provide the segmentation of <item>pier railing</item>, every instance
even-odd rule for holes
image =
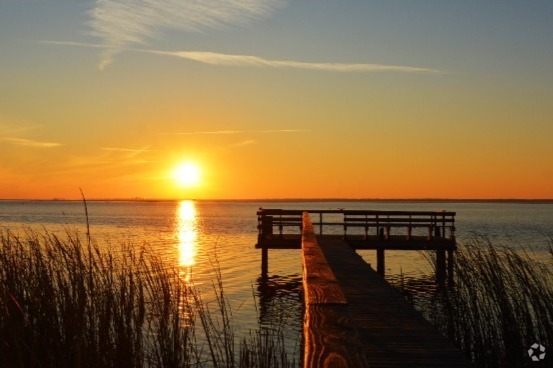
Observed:
[[[455,240],[455,212],[439,211],[390,211],[368,210],[305,210],[314,217],[313,226],[321,236],[326,227],[341,227],[346,238],[349,230],[360,229],[367,240],[371,235],[381,239],[389,240],[394,232],[402,232],[408,241],[412,238],[414,230],[421,229],[425,232],[427,240],[431,240],[435,237]],[[260,238],[277,234],[281,236],[285,234],[287,228],[302,229],[302,214],[304,210],[269,209],[261,209],[257,212],[258,220],[258,229]]]

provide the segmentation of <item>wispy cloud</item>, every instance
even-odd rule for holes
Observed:
[[[98,148],[101,152],[98,154],[86,156],[73,156],[66,162],[65,169],[70,170],[93,170],[97,169],[108,170],[114,170],[116,171],[124,167],[142,165],[156,163],[157,161],[142,157],[141,155],[154,151],[147,148],[139,148],[102,147]]]
[[[83,42],[67,41],[44,40],[37,40],[36,42],[45,44],[49,44],[67,46],[73,46],[91,48],[97,48],[101,49],[105,48],[105,45],[99,44],[87,43]]]
[[[144,44],[146,40],[155,37],[163,29],[173,29],[198,32],[207,29],[220,29],[230,25],[241,24],[269,16],[277,9],[285,5],[288,0],[204,0],[200,1],[182,0],[97,0],[94,8],[90,11],[91,19],[89,23],[92,29],[92,34],[102,39],[104,50],[101,57],[100,68],[104,67],[110,63],[116,53],[132,44]]]
[[[102,156],[94,158],[98,162],[104,161],[107,164],[114,163],[117,165],[137,165],[150,163],[157,162],[157,161],[139,157],[147,153],[155,151],[148,147],[140,148],[132,148],[110,147],[100,147],[101,150],[105,152]]]
[[[137,149],[131,148],[108,147],[101,147],[100,149],[104,151],[113,152],[126,153],[126,154],[135,156],[146,152],[150,152],[153,150],[146,148],[141,148]]]
[[[304,69],[335,72],[390,72],[413,73],[441,73],[439,70],[420,67],[365,63],[335,63],[307,62],[284,60],[273,60],[251,55],[238,55],[198,51],[152,51],[142,50],[140,51],[178,57],[198,62],[212,65],[235,66],[263,67],[276,68],[285,68]]]
[[[0,115],[0,142],[4,142],[9,144],[29,147],[42,148],[49,148],[61,146],[63,144],[54,142],[45,142],[21,137],[28,135],[30,131],[33,131],[41,128],[42,126],[23,119],[13,118],[8,118]]]
[[[330,72],[352,72],[373,73],[384,72],[407,73],[421,73],[440,74],[445,73],[439,70],[430,68],[411,66],[368,63],[341,63],[309,62],[285,60],[273,60],[251,55],[240,55],[201,51],[165,51],[127,48],[126,51],[131,51],[175,57],[181,58],[193,61],[216,66],[256,67],[261,68],[282,68],[303,69]],[[103,48],[103,45],[66,41],[39,41],[43,43],[72,46],[99,48]]]
[[[60,143],[48,142],[44,142],[28,139],[12,137],[0,137],[0,141],[3,141],[11,144],[30,147],[41,148],[48,148],[57,147],[63,145]]]
[[[162,133],[159,134],[163,135],[231,135],[235,134],[256,133],[290,133],[305,132],[309,132],[310,130],[286,129],[281,129],[279,130],[229,130],[207,131],[184,132]]]
[[[14,136],[23,133],[41,128],[42,126],[27,120],[19,118],[7,117],[0,115],[0,136]]]
[[[231,148],[235,148],[247,146],[253,145],[257,143],[255,140],[246,140],[238,142],[229,145],[226,147]]]

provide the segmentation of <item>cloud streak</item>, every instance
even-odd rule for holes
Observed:
[[[61,143],[47,142],[42,142],[29,139],[20,138],[12,137],[0,137],[0,141],[3,141],[11,144],[29,147],[42,148],[48,148],[57,147],[62,145]]]
[[[363,73],[382,73],[386,72],[395,73],[414,73],[437,74],[444,74],[444,72],[436,69],[412,66],[368,63],[341,63],[309,62],[286,60],[273,60],[251,55],[226,54],[222,53],[202,51],[167,51],[129,48],[125,51],[130,51],[144,53],[175,57],[210,65],[217,66],[243,67],[293,69],[299,69],[328,72],[335,72],[350,73],[354,72]],[[39,41],[42,43],[71,46],[98,48],[103,48],[103,45],[66,41]]]
[[[104,50],[101,56],[100,69],[111,63],[115,54],[130,45],[137,44],[144,44],[147,40],[155,37],[164,29],[172,29],[197,32],[207,29],[221,29],[231,25],[246,23],[269,16],[277,9],[285,5],[288,0],[204,0],[200,1],[180,0],[96,0],[94,8],[90,12],[91,19],[89,23],[93,35],[102,38]]]
[[[234,143],[227,146],[227,148],[236,148],[243,147],[247,146],[254,145],[257,143],[255,140],[245,140],[243,141]]]
[[[152,152],[153,150],[145,148],[136,149],[132,148],[128,148],[110,147],[100,147],[101,150],[111,152],[125,153],[131,155],[137,155],[148,152]]]
[[[198,51],[152,51],[142,50],[140,51],[173,56],[211,65],[253,67],[279,68],[305,69],[332,72],[390,72],[413,73],[441,73],[441,71],[434,69],[419,67],[395,65],[364,63],[335,63],[305,62],[285,60],[271,60],[256,56],[246,55],[238,55]]]
[[[229,135],[251,133],[289,133],[306,132],[310,132],[311,130],[286,129],[285,129],[279,130],[230,130],[208,131],[182,132],[164,133],[159,133],[162,135]]]
[[[4,117],[0,114],[0,136],[14,136],[23,133],[41,128],[42,126],[23,119],[15,118],[10,118]]]

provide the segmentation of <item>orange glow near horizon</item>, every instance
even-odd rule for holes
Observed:
[[[404,9],[392,2],[353,2],[336,17],[332,8],[314,2],[265,0],[246,7],[236,0],[216,10],[204,5],[191,12],[174,0],[159,8],[144,0],[132,8],[110,6],[116,1],[94,1],[86,13],[79,6],[49,5],[47,13],[40,6],[25,7],[22,1],[3,1],[0,16],[0,78],[0,200],[81,200],[81,187],[87,200],[341,199],[553,199],[553,71],[553,44],[550,1],[531,6],[498,1],[482,10],[478,2],[463,2],[431,8],[406,4]],[[503,15],[520,13],[520,22],[508,22]],[[436,22],[458,13],[462,22]],[[179,21],[167,23],[167,13]],[[329,29],[328,18],[339,23]],[[397,17],[399,10],[413,16]]]

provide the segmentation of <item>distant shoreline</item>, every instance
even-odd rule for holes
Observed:
[[[508,203],[531,204],[553,204],[553,199],[469,199],[427,198],[416,198],[412,199],[402,198],[393,199],[371,198],[280,198],[242,199],[160,199],[138,198],[96,198],[88,199],[87,197],[86,202],[174,202],[186,200],[191,200],[199,202],[244,202],[248,203],[255,202],[283,203],[306,202],[348,202],[357,203],[361,202],[392,203]],[[54,198],[50,199],[0,199],[0,202],[82,202],[82,199],[75,199]]]

